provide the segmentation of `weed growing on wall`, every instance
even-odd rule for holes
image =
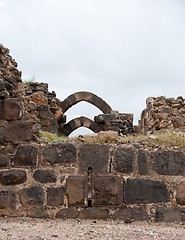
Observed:
[[[179,132],[171,131],[159,130],[161,131],[157,131],[153,134],[145,135],[132,135],[121,137],[119,137],[117,133],[111,132],[101,132],[97,134],[87,135],[81,135],[77,137],[73,137],[59,136],[59,135],[48,132],[40,131],[40,135],[41,141],[43,141],[47,143],[68,142],[82,142],[87,143],[108,144],[139,144],[154,147],[159,147],[164,149],[167,148],[172,148],[177,147],[181,149],[185,149],[185,136],[184,134]]]
[[[64,136],[60,136],[56,134],[48,132],[42,131],[40,131],[40,137],[41,141],[48,143],[54,143],[61,142],[65,142],[69,141],[69,138]]]

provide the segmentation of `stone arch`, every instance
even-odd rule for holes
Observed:
[[[100,131],[99,128],[98,124],[95,123],[95,122],[88,118],[86,117],[83,116],[76,118],[72,120],[65,124],[61,130],[61,133],[59,134],[62,134],[66,136],[68,136],[75,130],[80,127],[85,127],[91,130],[96,133]]]
[[[111,113],[112,110],[110,106],[101,98],[94,94],[90,92],[80,91],[82,92],[77,92],[69,96],[63,101],[61,101],[60,106],[64,114],[70,107],[71,107],[81,101],[85,101],[90,103],[97,107],[98,108],[105,114],[107,114]]]

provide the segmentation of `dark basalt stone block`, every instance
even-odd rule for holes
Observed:
[[[43,206],[44,202],[44,196],[45,196],[43,188],[38,186],[33,186],[33,187],[22,189],[19,193],[20,202],[22,203],[23,207],[27,208],[30,207],[39,207]]]
[[[38,182],[43,183],[47,183],[56,182],[57,178],[54,170],[48,170],[50,169],[43,170],[39,169],[41,170],[36,170],[33,175],[33,178]]]
[[[138,204],[155,203],[166,202],[170,201],[170,194],[164,182],[162,181],[156,181],[145,179],[128,179],[125,184],[125,203],[128,204]]]
[[[13,170],[1,171],[0,174],[0,183],[3,185],[15,185],[24,183],[27,179],[27,176],[25,171],[21,170],[11,169]]]
[[[78,160],[79,166],[79,171],[80,173],[84,173],[86,174],[90,166],[90,168],[92,168],[95,173],[106,173],[108,172],[109,162],[109,146],[97,144],[82,144],[80,147],[79,152],[79,156]]]

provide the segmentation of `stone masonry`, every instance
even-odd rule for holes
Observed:
[[[14,154],[0,154],[0,216],[22,216],[46,218],[92,218],[105,219],[109,218],[120,219],[127,221],[156,219],[158,221],[184,221],[185,206],[185,152],[181,150],[151,150],[145,155],[142,149],[138,149],[131,144],[115,145],[102,144],[72,143],[57,143],[41,145],[29,143],[17,146]],[[140,164],[141,158],[145,159],[145,164],[147,166],[140,171]],[[176,158],[171,169],[171,159]],[[165,155],[165,163],[162,162]]]
[[[176,99],[174,98],[167,98],[163,96],[159,97],[151,97],[147,98],[146,103],[146,109],[144,109],[141,115],[140,127],[142,132],[146,133],[149,131],[153,131],[163,129],[177,129],[181,131],[185,131],[185,99],[181,96],[177,97]]]
[[[173,149],[149,148],[143,145],[138,145],[133,143],[123,144],[119,142],[115,144],[96,144],[71,142],[46,144],[39,139],[39,130],[68,135],[78,127],[84,126],[89,128],[95,132],[113,130],[124,136],[133,132],[133,114],[123,114],[112,110],[108,104],[94,94],[87,92],[79,92],[71,95],[63,101],[58,100],[54,92],[48,92],[48,85],[44,83],[23,83],[21,79],[21,73],[17,68],[17,64],[9,54],[9,50],[0,45],[0,216],[24,216],[42,218],[58,218],[105,219],[109,218],[116,219],[122,219],[126,222],[137,220],[176,221],[181,222],[185,221],[185,151],[177,147]],[[143,111],[140,125],[141,131],[146,132],[170,127],[184,130],[184,100],[181,96],[176,99],[158,98],[148,98],[147,103],[147,108]],[[70,123],[66,123],[65,111],[80,101],[87,101],[101,109],[103,113],[92,120],[82,117],[76,119]]]

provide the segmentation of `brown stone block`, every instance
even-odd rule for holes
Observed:
[[[105,145],[97,144],[82,144],[80,147],[78,162],[79,164],[79,172],[81,173],[85,173],[85,175],[90,167],[91,167],[95,173],[106,173],[108,172],[109,162],[109,146]]]
[[[16,197],[14,192],[12,191],[0,191],[0,209],[10,209],[15,210],[16,206]]]
[[[69,176],[66,180],[66,189],[68,196],[69,205],[73,205],[84,206],[85,202],[85,198],[87,197],[87,177],[83,176]]]
[[[53,188],[55,187],[51,187],[47,189],[47,204],[50,206],[60,206],[64,204],[64,189],[61,187]]]
[[[5,141],[10,142],[19,143],[17,142],[27,141],[31,141],[31,137],[32,137],[30,129],[30,122],[22,121],[11,121],[9,123],[5,129]]]
[[[112,176],[94,176],[93,179],[93,202],[93,206],[98,206],[117,205],[121,205],[123,202],[123,187],[122,180],[120,177]]]
[[[109,217],[109,211],[108,209],[94,208],[88,208],[86,209],[82,209],[79,213],[79,218],[84,219],[108,219]]]
[[[61,210],[57,212],[56,217],[56,218],[67,219],[73,219],[78,218],[78,214],[79,214],[77,209],[75,208],[64,208],[66,209],[61,209]]]
[[[16,152],[14,158],[14,165],[17,166],[28,166],[32,167],[37,166],[38,160],[38,149],[36,145],[31,144],[27,144],[27,145],[18,146],[16,150]]]
[[[182,181],[177,188],[177,198],[176,196],[177,200],[177,203],[183,205],[185,205],[185,181]]]
[[[30,96],[30,97],[33,102],[34,102],[39,106],[47,106],[48,104],[48,100],[44,93],[42,91],[38,91],[34,93]]]
[[[25,171],[21,170],[12,169],[12,170],[1,171],[0,174],[0,183],[3,185],[15,185],[24,183],[27,179],[27,176]]]
[[[19,120],[22,119],[23,115],[23,104],[21,100],[16,98],[7,98],[6,100],[5,98],[4,105],[4,114],[5,120],[11,121],[15,120]]]

